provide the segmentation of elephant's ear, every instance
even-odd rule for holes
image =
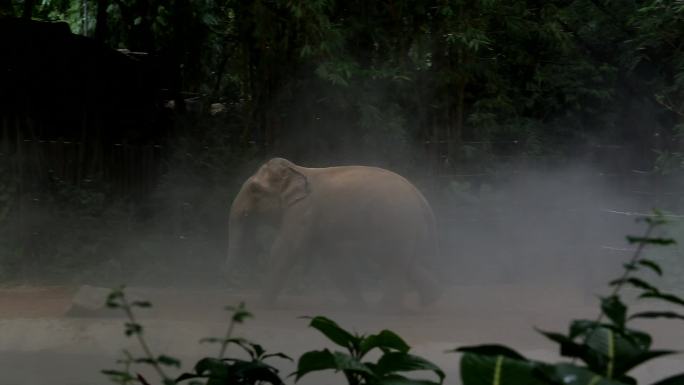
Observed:
[[[282,199],[284,207],[289,206],[305,198],[310,193],[308,180],[306,176],[292,167],[287,167],[286,172],[286,176],[284,179],[282,194]]]

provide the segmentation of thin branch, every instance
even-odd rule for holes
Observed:
[[[225,355],[226,350],[229,343],[229,339],[231,338],[233,331],[235,323],[236,323],[234,319],[231,318],[231,320],[228,327],[223,340],[221,343],[221,347],[218,356],[218,360],[222,360]]]
[[[150,348],[145,340],[139,331],[134,333],[144,353],[149,360],[150,364],[164,381],[170,381],[171,379],[163,370],[155,358]],[[123,294],[121,297],[122,307],[126,314],[131,324],[138,325],[137,321],[132,311],[131,306]]]

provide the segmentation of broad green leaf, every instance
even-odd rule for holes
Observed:
[[[266,352],[260,344],[250,343],[252,342],[248,343],[251,347],[254,353],[255,357],[260,357]]]
[[[434,372],[439,378],[440,383],[444,380],[445,374],[437,365],[421,357],[401,352],[391,352],[383,355],[377,362],[376,371],[382,376],[398,372],[416,371],[425,370]]]
[[[152,365],[157,364],[157,360],[152,358],[142,357],[144,358],[138,358],[133,361],[133,362],[138,363],[150,364]]]
[[[569,338],[572,339],[585,334],[591,330],[603,325],[595,321],[585,320],[573,320],[570,326],[569,334]]]
[[[631,342],[636,346],[642,351],[647,351],[650,347],[652,343],[652,337],[648,333],[632,329],[625,329],[620,331],[622,336]]]
[[[485,345],[480,345],[463,347],[455,349],[454,351],[466,353],[472,353],[482,355],[498,356],[502,356],[523,361],[527,361],[527,359],[519,353],[512,349],[502,345],[494,344],[483,344]]]
[[[581,344],[577,343],[567,336],[560,333],[552,332],[548,332],[537,329],[538,332],[560,345],[560,354],[567,357],[574,357],[581,358],[586,361],[587,347]]]
[[[179,367],[181,366],[181,361],[176,358],[169,356],[165,355],[161,355],[157,357],[157,362],[162,365]]]
[[[626,236],[629,243],[633,244],[637,243],[644,244],[660,245],[661,246],[671,245],[676,243],[675,239],[667,238],[650,237],[632,236]]]
[[[643,266],[647,267],[653,271],[659,276],[662,276],[662,269],[659,264],[652,260],[648,259],[640,259],[637,263]]]
[[[381,385],[439,385],[440,383],[432,381],[426,380],[419,380],[407,378],[403,376],[397,375],[389,375],[375,381],[374,384]]]
[[[275,385],[279,385],[283,383],[277,373],[277,370],[272,367],[271,366],[258,361],[245,361],[239,360],[230,366],[229,379],[226,383],[245,384],[250,384],[269,383]]]
[[[629,277],[631,278],[619,279],[614,280],[609,283],[612,287],[613,286],[628,284],[637,288],[642,289],[648,291],[658,292],[657,288],[651,284],[639,278],[633,277]]]
[[[113,379],[112,380],[120,382],[127,382],[135,380],[135,377],[134,377],[129,373],[123,371],[117,370],[101,370],[101,373],[106,375]]]
[[[630,370],[648,360],[673,353],[672,351],[658,350],[648,350],[650,345],[650,337],[642,332],[631,330],[612,329],[607,327],[601,327],[587,334],[586,344],[589,348],[589,353],[583,359],[592,371],[609,378],[621,378]]]
[[[223,385],[228,384],[230,380],[227,376],[226,378],[220,377],[209,377],[205,385]]]
[[[639,298],[649,298],[662,300],[668,302],[679,305],[684,306],[684,299],[681,298],[673,294],[667,293],[662,293],[656,290],[652,292],[647,292],[640,295]]]
[[[539,364],[529,361],[523,361],[509,358],[501,355],[497,356],[475,354],[473,353],[465,353],[462,357],[460,363],[460,372],[463,385],[543,385],[547,384],[534,373]]]
[[[131,307],[149,308],[153,306],[152,305],[151,302],[147,301],[134,301],[131,303]]]
[[[563,334],[539,331],[548,338],[560,344],[562,355],[579,358],[586,363],[589,369],[608,378],[620,377],[641,360],[648,359],[648,348],[650,344],[650,337],[641,332],[604,325],[592,327],[592,321],[582,321],[574,323],[571,327],[575,334],[574,339],[581,339],[585,342],[577,342]]]
[[[684,315],[675,312],[669,311],[648,311],[644,312],[640,312],[634,314],[629,317],[630,319],[643,318],[660,318],[679,319],[684,320]]]
[[[379,348],[383,350],[394,350],[405,353],[409,351],[410,347],[402,338],[395,333],[389,330],[383,330],[379,333],[374,335],[370,335],[360,340],[360,353],[362,357],[374,348]]]
[[[305,375],[311,372],[332,369],[336,369],[336,364],[334,355],[328,350],[326,349],[321,351],[310,351],[303,354],[298,361],[295,381],[297,381]]]
[[[229,343],[234,343],[241,347],[250,357],[253,360],[257,360],[262,353],[263,355],[263,349],[260,345],[256,344],[250,342],[245,339],[237,338],[233,341],[229,341]]]
[[[601,308],[603,312],[614,324],[620,328],[624,328],[626,320],[627,307],[624,304],[619,297],[614,295],[612,296],[601,298]]]
[[[652,384],[650,385],[684,385],[684,373],[678,375],[672,376],[665,379]]]
[[[368,367],[355,358],[347,354],[340,352],[331,352],[326,349],[321,351],[310,351],[303,354],[299,360],[297,370],[295,373],[297,381],[306,374],[311,372],[332,369],[336,370],[354,372],[370,375],[374,374]]]
[[[183,373],[175,379],[176,384],[177,383],[188,380],[192,379],[203,378],[208,378],[208,376],[206,375],[200,375],[189,373]]]
[[[222,385],[227,383],[234,384],[243,384],[268,383],[276,385],[281,385],[282,381],[278,375],[276,369],[259,361],[249,361],[234,359],[219,360],[214,358],[204,358],[195,365],[195,374],[185,373],[176,379],[176,382],[199,378],[207,378],[206,385]]]
[[[215,358],[211,358],[207,357],[200,360],[196,363],[194,368],[197,375],[205,375],[216,378],[228,378],[229,369],[228,364],[225,362]]]
[[[293,361],[293,359],[287,355],[279,352],[280,353],[271,353],[263,355],[262,359],[268,359],[266,358],[276,357],[284,359],[291,361]]]
[[[349,371],[361,373],[369,375],[375,374],[365,365],[356,358],[348,354],[340,352],[334,352],[333,354],[335,365],[335,369],[345,371]]]
[[[637,354],[625,357],[621,357],[617,362],[616,369],[618,372],[623,374],[636,367],[646,362],[656,358],[668,355],[676,354],[679,352],[668,350],[651,350],[647,351],[644,351]]]
[[[591,370],[597,372],[606,377],[610,378],[615,375],[616,345],[616,332],[606,327],[601,327],[590,331],[586,339],[586,345],[594,352],[600,353],[597,355],[590,355],[591,358],[597,358],[597,360],[593,360],[585,361]]]
[[[625,385],[622,383],[614,380],[608,379],[583,367],[581,367],[571,364],[561,363],[563,364],[548,365],[541,368],[541,372],[549,379],[551,383],[561,383],[567,385]]]
[[[359,345],[360,339],[343,329],[335,322],[325,317],[318,316],[311,319],[309,326],[318,330],[334,343],[345,348],[355,348]]]

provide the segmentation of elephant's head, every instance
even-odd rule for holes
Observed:
[[[258,249],[256,242],[256,229],[262,225],[274,227],[279,226],[283,211],[289,207],[306,198],[310,191],[308,179],[301,169],[288,160],[280,158],[274,158],[262,165],[256,173],[245,181],[231,206],[229,224],[229,244],[226,265],[227,270],[234,267],[237,261],[255,257]]]

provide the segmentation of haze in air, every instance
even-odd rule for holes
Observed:
[[[167,359],[163,371],[174,378],[203,357],[216,357],[221,347],[200,339],[225,336],[231,314],[223,309],[243,302],[254,317],[234,327],[234,333],[295,360],[270,360],[285,383],[293,383],[298,359],[308,350],[339,349],[300,316],[326,316],[355,333],[397,332],[411,347],[410,353],[426,358],[446,372],[445,383],[470,385],[460,368],[461,353],[444,353],[459,347],[492,343],[508,345],[531,359],[560,362],[558,348],[534,329],[566,332],[572,319],[596,320],[601,311],[601,296],[608,296],[639,245],[627,242],[626,235],[642,236],[655,208],[669,221],[649,235],[662,242],[681,239],[683,150],[682,145],[682,53],[672,42],[681,41],[684,10],[680,2],[596,3],[377,1],[122,1],[93,0],[49,2],[0,0],[0,187],[0,384],[112,384],[100,370],[114,369],[142,375],[150,383],[162,383],[153,367],[139,362],[128,369],[118,362],[124,349],[137,358],[145,354],[138,342],[136,327],[124,323],[140,324],[154,359],[163,354],[182,360],[180,368]],[[647,261],[637,275],[675,297],[684,291],[681,248],[647,246],[640,256],[663,268],[662,278]],[[629,320],[628,324],[653,335],[653,349],[679,349],[684,343],[678,319]],[[273,244],[285,230],[300,227],[307,214],[327,219],[303,234],[315,237],[276,270],[280,255]],[[245,187],[251,207],[267,208],[267,216],[241,208],[253,222],[239,234],[253,246],[227,262],[237,227],[230,218],[231,204]],[[421,193],[404,197],[409,185],[375,172],[321,182],[304,168],[374,166],[397,173]],[[665,356],[629,372],[640,383],[652,383],[680,371],[679,356]],[[136,320],[128,320],[122,308],[106,308],[107,295],[122,284],[130,301],[150,301],[153,307],[134,308]],[[618,291],[632,313],[652,310],[632,283]],[[319,201],[286,223],[277,208],[303,202],[312,195]],[[343,375],[331,371],[306,374],[298,383],[346,383]],[[397,306],[383,307],[376,300],[404,284],[410,289]],[[441,295],[424,307],[419,291],[433,281]],[[259,174],[260,167],[273,158],[283,158],[295,165]],[[422,270],[401,259],[414,246]],[[247,357],[238,345],[229,345],[225,357]],[[432,371],[400,374],[438,381]],[[408,237],[435,238],[418,248]],[[270,288],[278,295],[273,304],[262,301]],[[680,311],[673,301],[656,310]],[[357,289],[366,303],[348,298]]]

